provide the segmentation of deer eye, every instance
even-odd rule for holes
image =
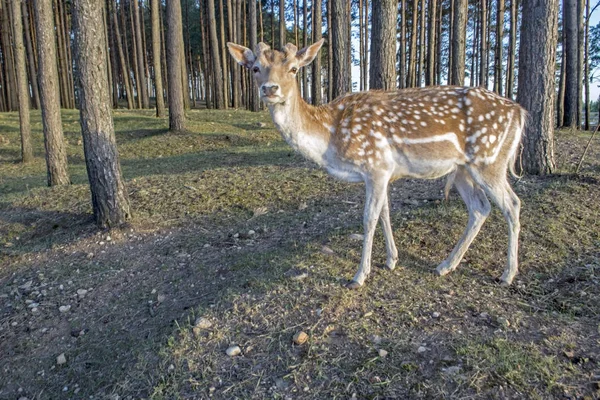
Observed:
[[[252,68],[254,69],[252,69],[254,73],[258,73],[260,70],[260,68],[256,66],[254,67]]]
[[[294,67],[293,66],[290,70],[291,73],[296,74],[298,72],[298,68]]]

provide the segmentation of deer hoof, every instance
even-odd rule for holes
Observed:
[[[444,276],[451,272],[452,270],[446,262],[443,262],[436,268],[435,273],[439,276]]]
[[[500,279],[500,285],[503,287],[507,287],[511,285],[513,280],[513,277],[502,275],[502,277]]]
[[[346,288],[351,290],[355,290],[360,288],[362,285],[359,283],[353,280],[354,281],[351,281],[346,284]]]

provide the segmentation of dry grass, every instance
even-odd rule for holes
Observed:
[[[76,112],[64,113],[73,186],[46,189],[39,114],[33,115],[37,160],[28,166],[18,165],[18,115],[1,114],[2,137],[11,143],[0,146],[0,398],[128,398],[305,398],[598,398],[600,347],[599,317],[600,177],[600,144],[594,143],[581,177],[570,174],[588,135],[560,133],[557,140],[560,174],[547,178],[525,178],[514,186],[522,199],[521,272],[512,288],[499,287],[495,281],[505,263],[506,227],[502,216],[495,210],[457,272],[440,279],[430,273],[451,249],[466,224],[466,212],[455,193],[448,202],[440,201],[443,182],[395,182],[392,194],[392,221],[403,268],[390,272],[377,268],[359,292],[342,288],[358,266],[362,244],[348,237],[361,231],[362,186],[336,182],[290,151],[272,128],[267,115],[235,111],[190,111],[189,133],[167,134],[166,121],[154,119],[152,112],[119,112],[114,115],[121,159],[135,215],[131,225],[118,231],[98,232],[93,228]],[[382,265],[386,255],[380,231],[374,249],[374,262]],[[193,322],[200,316],[213,322],[209,329],[192,331]],[[307,344],[296,345],[290,340],[301,329],[310,335]],[[232,343],[240,346],[243,354],[230,359],[224,352]],[[56,366],[56,357],[64,352],[68,363]],[[72,309],[62,314],[57,307],[69,304]],[[30,302],[38,303],[37,312],[31,312]],[[335,251],[324,255],[323,244]],[[256,122],[268,122],[267,128],[259,128]]]

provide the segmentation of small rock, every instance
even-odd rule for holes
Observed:
[[[107,235],[105,240],[109,242],[112,240],[111,236],[109,235]]]
[[[71,307],[70,305],[63,305],[65,306],[61,306],[60,305],[59,310],[61,313],[65,313],[69,311]]]
[[[94,253],[90,252],[91,253],[88,253],[86,257],[89,259],[93,258],[94,257]]]
[[[461,368],[459,367],[461,366],[451,366],[447,368],[446,367],[445,372],[449,375],[455,375],[459,373]]]
[[[371,339],[375,344],[379,344],[383,341],[382,340],[381,336],[377,335],[373,335]]]
[[[324,254],[331,255],[335,254],[335,253],[330,247],[326,246],[322,246],[321,252]]]
[[[388,352],[387,351],[383,349],[379,349],[379,352],[378,350],[379,357],[384,358],[388,355]]]
[[[233,346],[229,347],[226,351],[226,354],[231,357],[237,356],[237,355],[241,354],[241,350],[239,346],[235,345],[237,346]]]
[[[33,303],[29,303],[28,306],[28,308],[37,308],[39,305],[39,303],[31,302]]]
[[[85,289],[78,289],[77,291],[77,295],[82,298],[83,297],[87,294],[88,291]]]
[[[162,294],[159,294],[157,297],[157,302],[160,303],[164,302],[166,300],[166,296]]]
[[[309,207],[308,206],[307,203],[303,202],[298,206],[298,210],[300,211],[304,210]]]
[[[437,319],[438,318],[442,315],[438,312],[433,312],[432,315],[432,317]]]
[[[212,325],[211,321],[208,319],[204,317],[200,317],[196,319],[194,326],[194,328],[203,329],[209,329]]]
[[[62,353],[56,358],[56,362],[58,365],[62,365],[66,363],[67,361],[66,357],[64,353]]]
[[[248,232],[248,236],[252,236],[256,234],[257,233],[253,230],[249,230]]]
[[[362,316],[365,318],[367,318],[373,315],[373,312],[371,311],[367,312]]]
[[[482,319],[486,319],[489,318],[489,314],[485,312],[483,312],[478,316]]]
[[[358,241],[362,241],[364,239],[364,235],[355,233],[348,235],[348,237],[349,239]]]
[[[257,127],[262,128],[266,127],[267,126],[266,123],[262,122],[257,122],[256,125]]]
[[[26,290],[30,289],[33,283],[33,281],[29,280],[31,281],[29,281],[24,284],[18,287],[21,289]]]
[[[290,278],[293,280],[298,280],[296,281],[302,280],[308,277],[308,273],[304,272],[303,273],[296,275]]]
[[[300,345],[305,344],[309,337],[304,331],[298,331],[293,337],[293,342],[298,345]]]
[[[427,351],[426,347],[422,346],[420,346],[417,350],[417,352],[421,354]]]
[[[168,372],[170,372],[174,371],[175,367],[173,364],[170,364],[168,367]]]
[[[510,327],[511,324],[510,324],[509,320],[503,317],[498,317],[496,321],[500,327],[506,328]]]
[[[64,285],[62,284],[59,285],[59,290],[62,290],[60,291],[64,290]]]

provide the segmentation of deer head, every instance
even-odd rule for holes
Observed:
[[[227,43],[230,53],[239,64],[249,69],[253,74],[262,100],[269,105],[284,103],[297,93],[297,81],[296,76],[299,69],[311,63],[318,53],[324,41],[323,38],[312,45],[298,51],[296,46],[290,43],[286,44],[282,51],[272,50],[269,46],[262,42],[257,45],[254,52],[243,46],[232,43]]]

